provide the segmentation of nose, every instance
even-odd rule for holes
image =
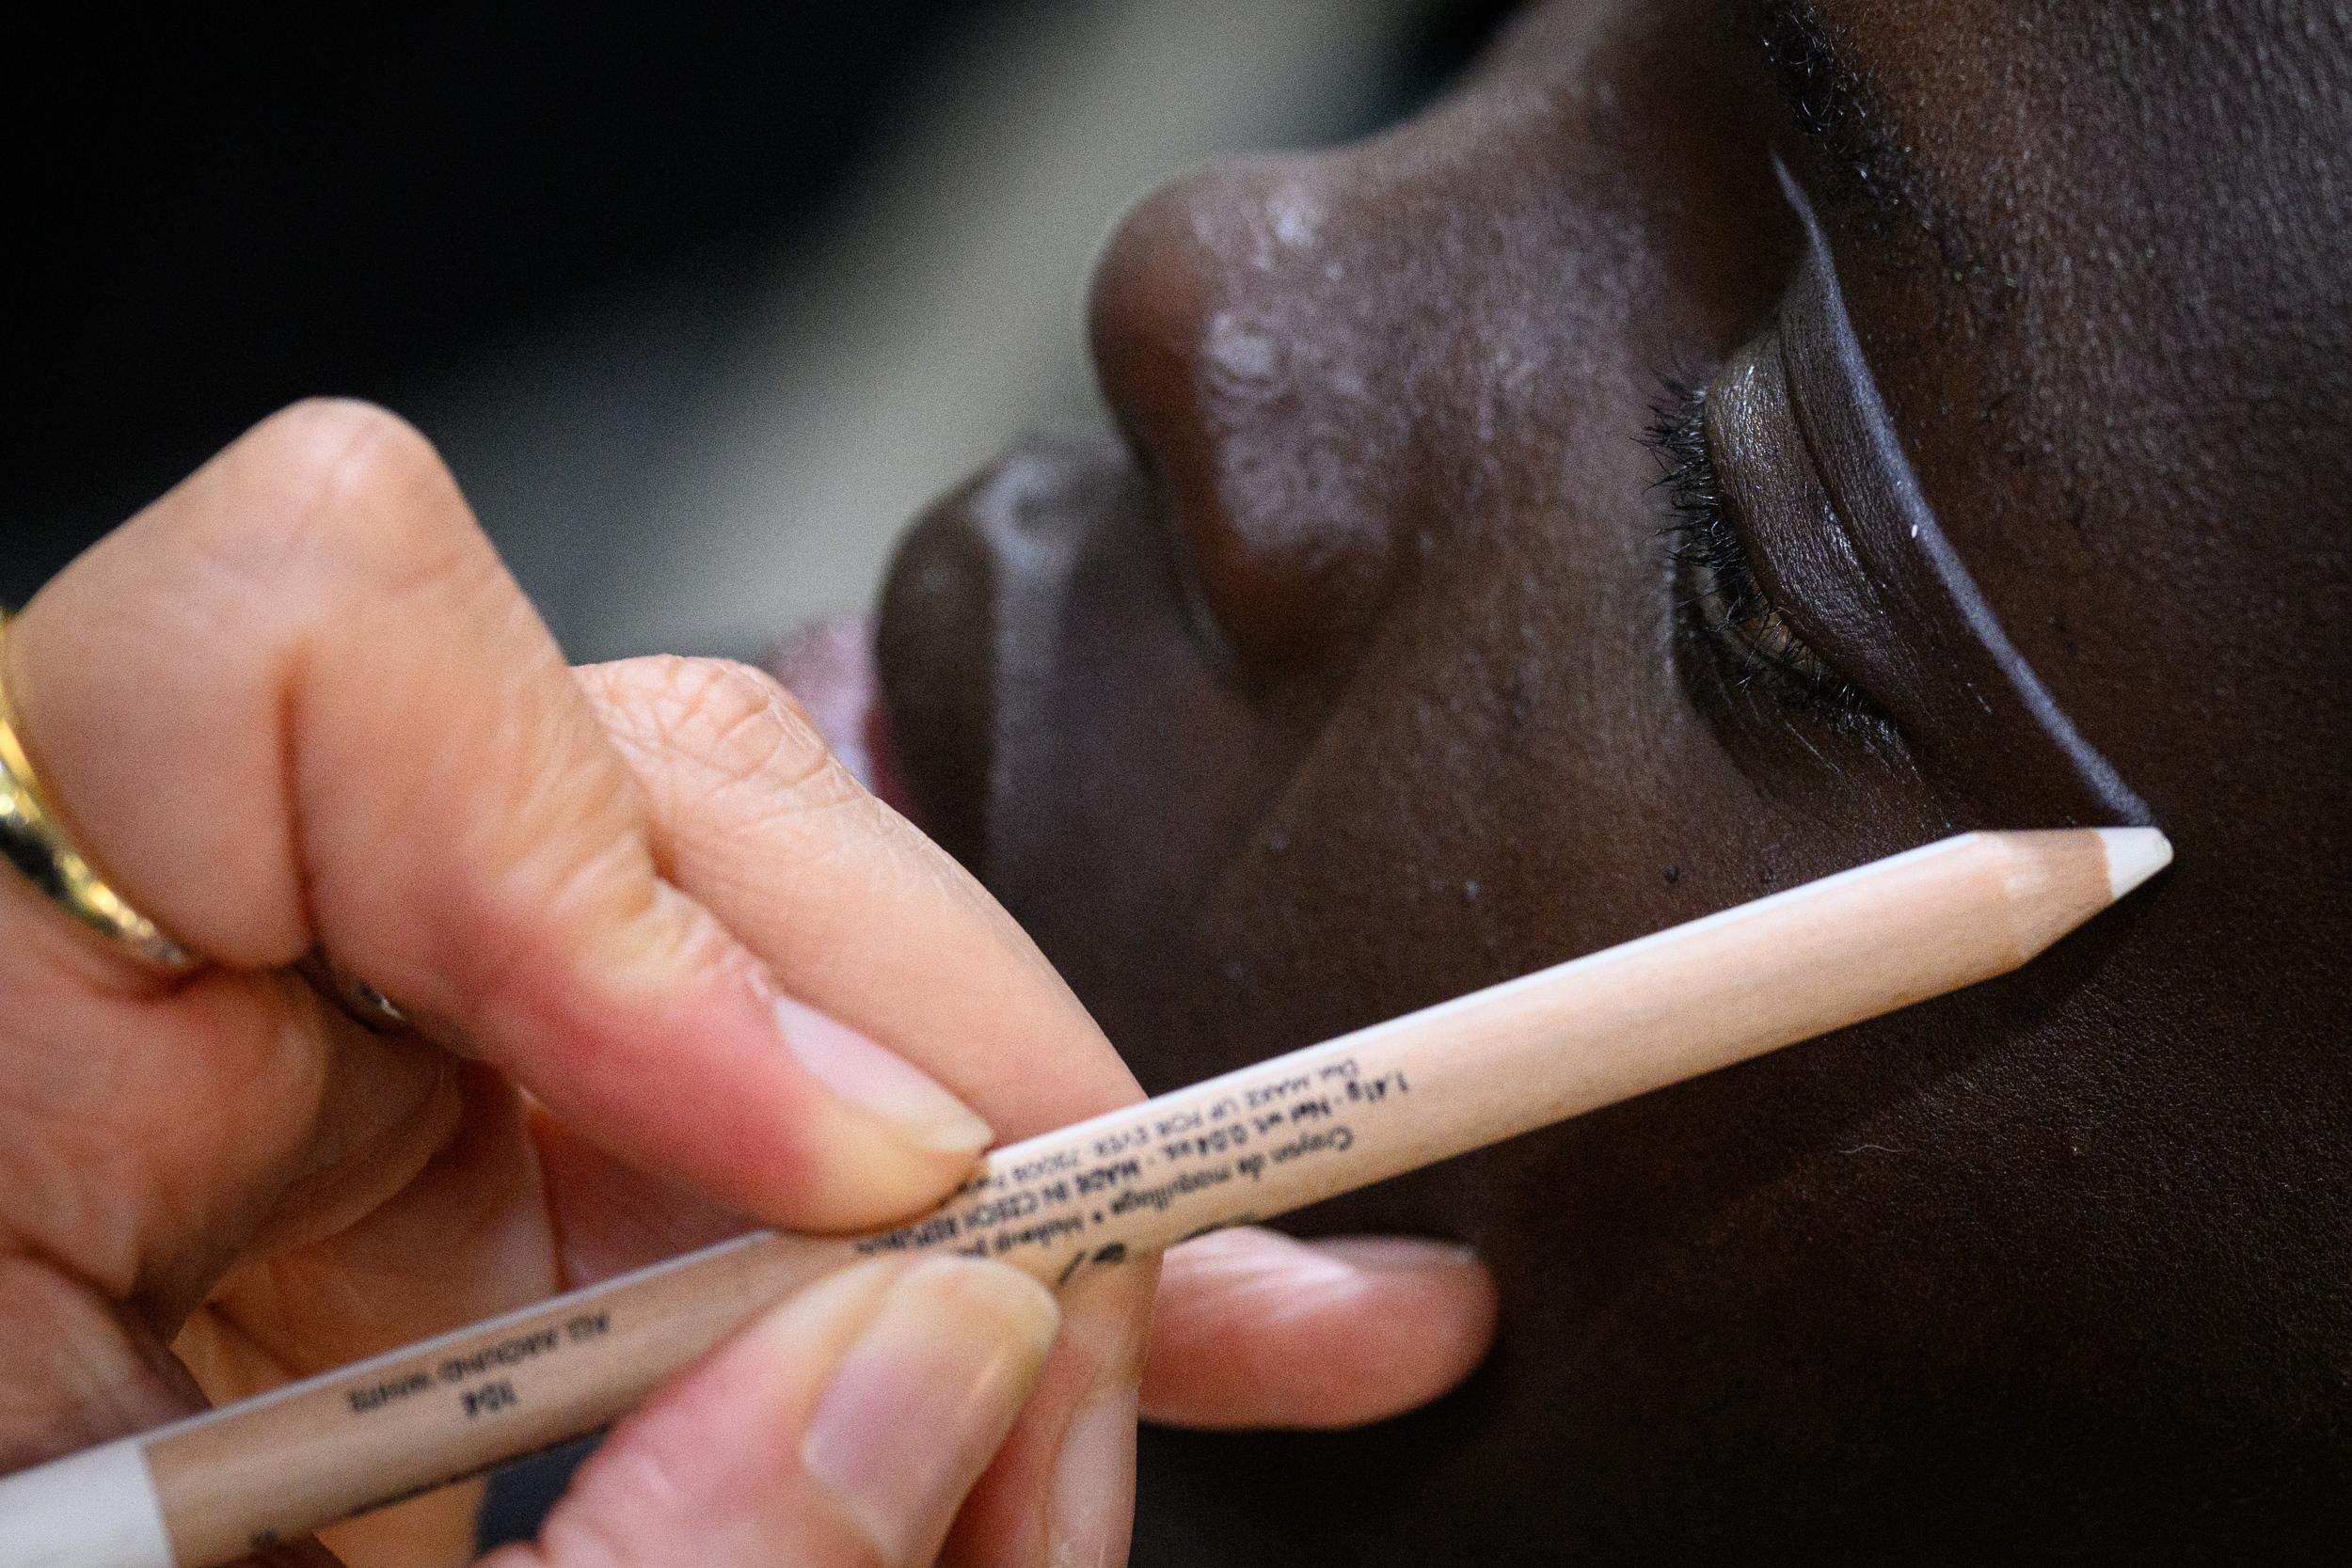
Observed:
[[[1269,667],[1318,661],[1348,643],[1391,588],[1412,464],[1411,361],[1398,357],[1381,257],[1342,153],[1253,159],[1218,166],[1171,184],[1142,202],[1116,233],[1095,275],[1089,324],[1098,375],[1110,408],[1165,495],[1164,516],[1197,605],[1246,663]]]

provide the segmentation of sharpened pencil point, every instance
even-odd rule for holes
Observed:
[[[2119,901],[2172,860],[2172,848],[2164,832],[2153,828],[2097,829],[2105,851],[2112,897]]]

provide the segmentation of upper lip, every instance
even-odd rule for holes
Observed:
[[[919,825],[967,866],[986,878],[993,798],[1009,765],[1007,723],[1053,717],[1037,709],[1056,689],[1065,599],[1077,548],[1100,502],[1103,483],[1128,483],[1136,478],[1129,451],[1108,435],[1031,440],[1007,453],[919,517],[903,539],[884,582],[873,643],[881,697],[903,792]],[[1009,719],[1008,702],[1021,705]]]

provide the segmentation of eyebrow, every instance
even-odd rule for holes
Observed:
[[[1948,265],[1961,265],[1971,251],[1959,221],[1931,193],[1931,186],[1882,107],[1868,77],[1809,0],[1770,0],[1762,14],[1762,40],[1788,113],[1802,135],[1820,148],[1829,165],[1856,187],[1875,211],[1892,216],[1909,216],[1927,231]]]
[[[1853,69],[1839,53],[1811,6],[1797,0],[1772,0],[1763,16],[1763,40],[1785,98],[1799,125],[1808,135],[1822,137],[1866,119]]]

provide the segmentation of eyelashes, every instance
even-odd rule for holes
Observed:
[[[1810,646],[1761,588],[1741,540],[1726,515],[1723,494],[1704,433],[1705,388],[1669,380],[1643,440],[1656,453],[1673,517],[1666,529],[1679,610],[1687,626],[1745,691],[1762,688],[1800,709],[1827,716],[1841,728],[1879,729],[1884,725],[1867,700]]]

